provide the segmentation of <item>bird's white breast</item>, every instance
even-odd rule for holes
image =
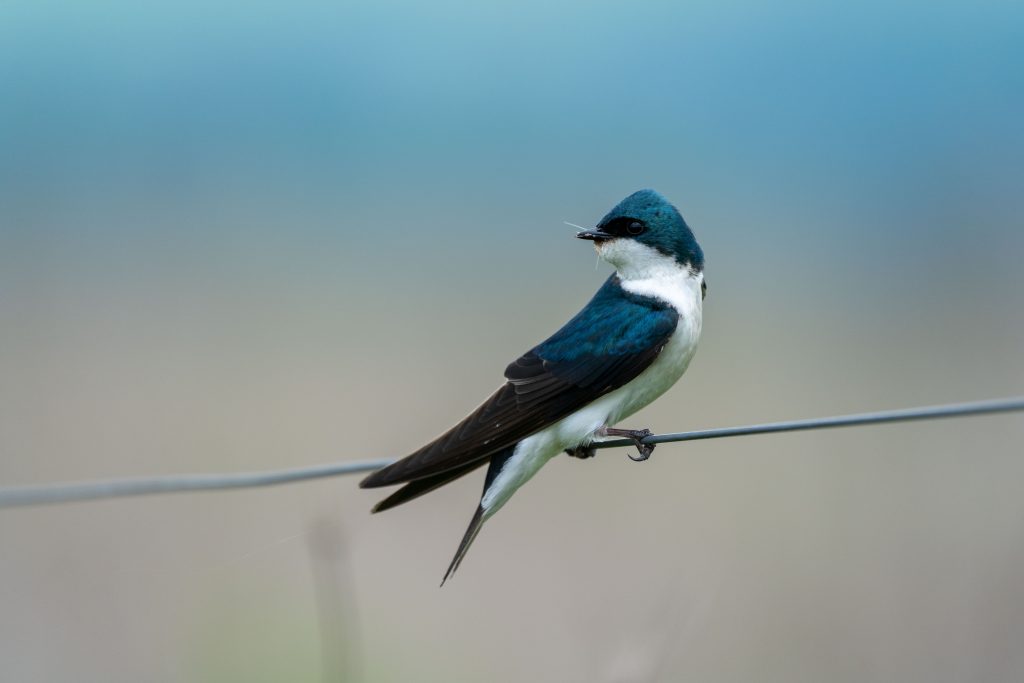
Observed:
[[[678,313],[677,326],[654,362],[637,377],[625,385],[603,396],[553,425],[521,441],[515,451],[481,501],[487,517],[493,515],[509,498],[516,489],[524,483],[549,460],[566,449],[594,440],[596,431],[602,427],[613,425],[644,407],[666,391],[682,376],[695,352],[702,328],[702,293],[703,273],[694,271],[650,249],[653,254],[639,254],[644,258],[630,260],[635,265],[639,263],[642,268],[618,268],[622,289],[637,295],[652,297],[667,303]]]
[[[684,373],[696,350],[702,327],[702,292],[703,274],[678,264],[674,261],[652,268],[647,277],[622,280],[621,284],[624,290],[634,294],[655,298],[670,304],[678,315],[677,326],[662,351],[651,365],[635,379],[607,396],[613,410],[609,417],[610,425],[633,414],[667,391]]]

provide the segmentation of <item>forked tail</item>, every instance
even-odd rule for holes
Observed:
[[[482,505],[478,505],[477,509],[461,541],[457,551],[447,570],[441,584],[442,588],[444,584],[455,573],[483,525],[484,521],[484,509]]]
[[[441,586],[455,573],[483,525],[486,517],[486,512],[481,502],[478,506],[466,531],[442,581]],[[513,456],[516,447],[512,446],[491,456],[481,498],[485,495],[507,461]]]

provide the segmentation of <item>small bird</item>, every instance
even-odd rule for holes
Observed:
[[[655,447],[642,441],[652,433],[647,429],[622,429],[612,426],[654,401],[681,377],[695,353],[702,326],[702,306],[706,290],[703,253],[688,225],[674,206],[654,190],[640,190],[623,199],[592,229],[582,229],[575,237],[593,242],[599,256],[616,270],[581,311],[553,335],[511,363],[504,372],[506,383],[466,418],[445,433],[408,456],[367,476],[359,486],[369,488],[405,484],[373,508],[374,513],[403,504],[488,464],[481,500],[440,585],[454,574],[483,525],[548,461],[562,452],[581,459],[594,456],[593,442],[612,437],[627,437],[635,442],[639,455],[632,460],[646,460]]]

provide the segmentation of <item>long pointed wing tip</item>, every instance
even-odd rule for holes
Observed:
[[[392,485],[394,482],[389,481],[389,478],[385,472],[389,468],[385,467],[372,473],[364,478],[359,483],[359,487],[364,489],[371,488],[375,488]]]

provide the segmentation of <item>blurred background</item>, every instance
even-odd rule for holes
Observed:
[[[676,203],[706,250],[708,286],[702,347],[681,383],[630,423],[670,431],[1024,394],[1024,7],[1019,2],[835,3],[673,2],[17,2],[0,7],[0,485],[168,473],[255,470],[404,455],[455,422],[499,384],[504,366],[575,313],[610,272],[562,221],[591,225],[628,192],[652,186]],[[382,516],[368,514],[380,491],[358,491],[356,476],[263,490],[144,498],[0,511],[0,681],[55,681],[1007,681],[1024,676],[1024,418],[1003,416],[661,446],[645,465],[608,450],[591,462],[556,458],[489,523],[453,582],[437,586],[477,501],[482,474]]]

